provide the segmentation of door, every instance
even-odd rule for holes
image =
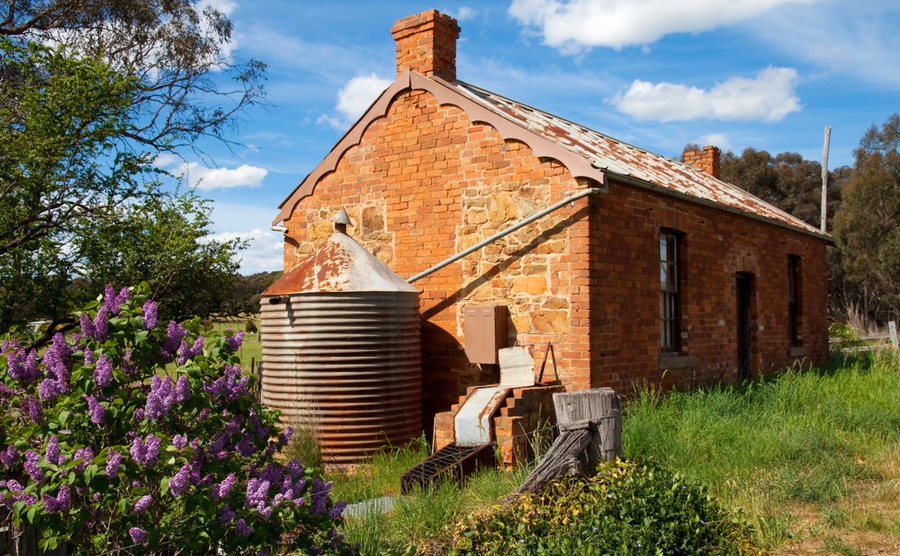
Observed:
[[[752,375],[752,345],[751,324],[752,320],[751,309],[751,295],[752,275],[748,273],[738,273],[736,282],[737,302],[737,325],[738,357],[738,375],[741,380],[749,380]]]

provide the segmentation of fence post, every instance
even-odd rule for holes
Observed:
[[[890,341],[894,350],[898,350],[898,337],[897,326],[896,321],[890,321],[889,324]]]
[[[548,482],[560,476],[577,476],[591,473],[600,461],[612,460],[623,455],[621,433],[622,429],[619,396],[610,388],[601,388],[585,391],[553,394],[555,412],[560,431],[560,435],[530,475],[519,487],[518,492],[538,492]]]
[[[553,399],[557,422],[562,430],[567,426],[582,421],[589,421],[597,427],[592,429],[592,438],[590,459],[593,464],[613,460],[624,455],[622,444],[622,426],[619,397],[613,389],[604,387],[595,389],[568,393],[554,393]]]

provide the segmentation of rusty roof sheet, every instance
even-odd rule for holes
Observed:
[[[586,159],[599,171],[626,181],[635,181],[678,194],[705,201],[801,229],[827,240],[831,239],[811,225],[731,184],[723,181],[697,168],[631,145],[567,120],[461,81],[456,81],[451,85],[464,95],[506,119],[554,142],[563,148]]]
[[[274,296],[304,293],[333,292],[402,292],[419,293],[416,289],[400,277],[352,238],[341,232],[336,232],[296,266],[285,273],[260,295],[265,296]]]

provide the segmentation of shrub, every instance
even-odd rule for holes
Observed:
[[[840,351],[846,349],[854,349],[863,346],[864,342],[861,338],[860,334],[855,328],[848,324],[836,322],[831,322],[828,328],[830,349],[833,351]]]
[[[618,461],[601,464],[597,474],[588,478],[551,483],[540,495],[525,494],[481,516],[472,517],[455,528],[452,554],[603,554],[644,555],[740,554],[749,551],[747,526],[736,516],[722,509],[703,487],[684,481],[681,477],[654,464]]]
[[[64,541],[73,554],[91,554],[111,552],[149,554],[204,553],[252,554],[291,549],[340,552],[346,548],[333,529],[344,506],[329,499],[330,484],[298,461],[278,462],[275,454],[289,441],[291,430],[278,431],[277,413],[256,403],[249,389],[256,377],[242,374],[234,356],[242,335],[199,337],[200,320],[160,323],[146,284],[116,292],[111,288],[79,314],[81,330],[69,338],[57,333],[42,355],[7,334],[0,353],[0,498],[18,527],[31,526],[39,532],[41,549],[53,549]]]

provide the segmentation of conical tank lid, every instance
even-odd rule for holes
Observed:
[[[287,272],[262,293],[262,296],[270,296],[317,292],[404,292],[419,293],[416,289],[379,260],[351,237],[345,233],[346,225],[350,223],[344,211],[335,218],[336,232],[299,264]]]

